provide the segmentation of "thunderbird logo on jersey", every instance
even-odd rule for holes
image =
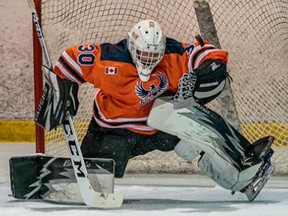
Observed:
[[[136,95],[141,99],[142,99],[138,108],[138,110],[145,105],[150,102],[154,100],[159,96],[164,93],[167,89],[169,84],[167,76],[163,73],[159,73],[161,74],[153,74],[152,77],[154,76],[154,77],[158,78],[156,83],[158,83],[159,84],[155,84],[155,81],[149,84],[149,89],[147,89],[143,86],[144,84],[144,82],[140,81],[140,83],[137,82],[135,89]]]

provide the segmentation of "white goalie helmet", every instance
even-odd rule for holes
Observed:
[[[156,65],[160,62],[163,57],[165,50],[166,42],[166,38],[163,34],[160,25],[156,21],[150,20],[144,20],[137,23],[131,30],[128,34],[128,41],[127,45],[134,63],[136,66],[140,79],[144,82],[148,81],[153,70]]]

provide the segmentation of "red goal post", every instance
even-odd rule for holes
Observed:
[[[36,113],[36,111],[41,98],[43,88],[43,84],[42,65],[43,60],[42,57],[42,51],[38,36],[37,37],[37,32],[34,26],[34,22],[32,20],[33,31],[32,29],[33,39],[33,56],[34,68],[33,66],[34,74],[34,109]],[[36,123],[35,125],[35,131],[36,153],[45,153],[45,137],[44,129],[38,125]],[[41,24],[41,4],[42,0],[34,0],[35,7],[38,14],[39,21]]]
[[[44,34],[53,63],[65,48],[71,45],[90,42],[96,43],[111,42],[116,42],[126,36],[128,30],[140,19],[154,19],[161,24],[167,36],[172,37],[180,41],[192,42],[195,35],[200,33],[215,44],[229,51],[229,58],[228,67],[233,80],[227,94],[223,94],[217,101],[211,103],[209,107],[216,111],[235,125],[239,124],[242,134],[251,142],[268,135],[275,136],[274,148],[275,152],[273,159],[278,173],[287,172],[288,156],[288,72],[286,67],[288,56],[288,2],[281,0],[253,0],[249,1],[219,0],[193,0],[150,0],[146,1],[136,0],[34,0],[38,14],[41,19]],[[192,171],[198,171],[172,153],[153,152],[150,154],[132,159],[128,166],[128,171],[135,172],[166,172],[170,173]],[[66,146],[62,138],[61,131],[44,132],[40,127],[36,125],[36,151],[57,156],[65,156]],[[74,120],[77,133],[81,141],[84,135],[91,116],[91,107],[94,90],[90,86],[82,85],[79,92],[80,106],[78,114]],[[37,32],[33,31],[34,69],[35,91],[35,108],[39,103],[43,86],[41,67],[42,63],[41,49],[37,37]],[[234,122],[235,118],[240,122]],[[233,96],[229,93],[231,89]],[[234,106],[230,106],[233,102]]]

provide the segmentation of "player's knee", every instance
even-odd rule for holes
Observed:
[[[196,151],[196,146],[194,145],[190,142],[184,141],[185,140],[180,140],[175,147],[174,150],[175,151],[177,155],[186,160],[190,162],[194,160],[199,154],[197,150]]]
[[[115,178],[119,178],[123,177],[129,159],[131,154],[131,152],[134,146],[134,142],[130,142],[125,138],[121,137],[112,135],[106,137],[105,134],[98,134],[94,132],[88,132],[85,136],[82,142],[81,148],[83,156],[87,158],[102,158],[113,159],[115,163]]]
[[[85,157],[87,158],[90,157],[94,158],[96,154],[97,156],[97,151],[95,150],[99,149],[98,146],[96,146],[97,143],[100,144],[97,140],[97,136],[93,133],[87,133],[84,137],[81,146],[81,150],[84,158]]]

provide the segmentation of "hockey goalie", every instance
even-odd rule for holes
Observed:
[[[143,20],[136,24],[128,33],[128,37],[115,44],[106,43],[100,44],[85,44],[68,47],[59,58],[52,72],[45,68],[50,80],[45,86],[41,102],[36,114],[36,121],[47,130],[51,130],[67,122],[67,115],[72,117],[76,115],[79,103],[77,98],[78,86],[85,82],[89,82],[98,90],[93,101],[93,115],[86,134],[81,144],[81,151],[89,168],[88,173],[93,174],[96,179],[96,191],[113,192],[113,178],[109,178],[108,185],[102,173],[118,178],[123,177],[129,159],[139,155],[143,155],[156,149],[164,152],[173,151],[189,162],[198,158],[198,164],[203,172],[221,186],[233,192],[239,191],[246,194],[250,201],[254,200],[273,172],[274,167],[271,163],[273,137],[265,137],[250,144],[241,134],[219,115],[205,106],[222,92],[229,77],[226,67],[228,60],[228,52],[217,48],[199,36],[193,44],[181,42],[165,36],[159,24],[152,20]],[[10,159],[12,191],[15,198],[40,198],[52,201],[82,202],[83,195],[79,195],[77,188],[80,184],[76,184],[78,175],[76,170],[76,180],[69,159],[48,157],[43,155],[20,158],[14,158]],[[21,174],[30,168],[26,167],[35,167],[20,179]]]

